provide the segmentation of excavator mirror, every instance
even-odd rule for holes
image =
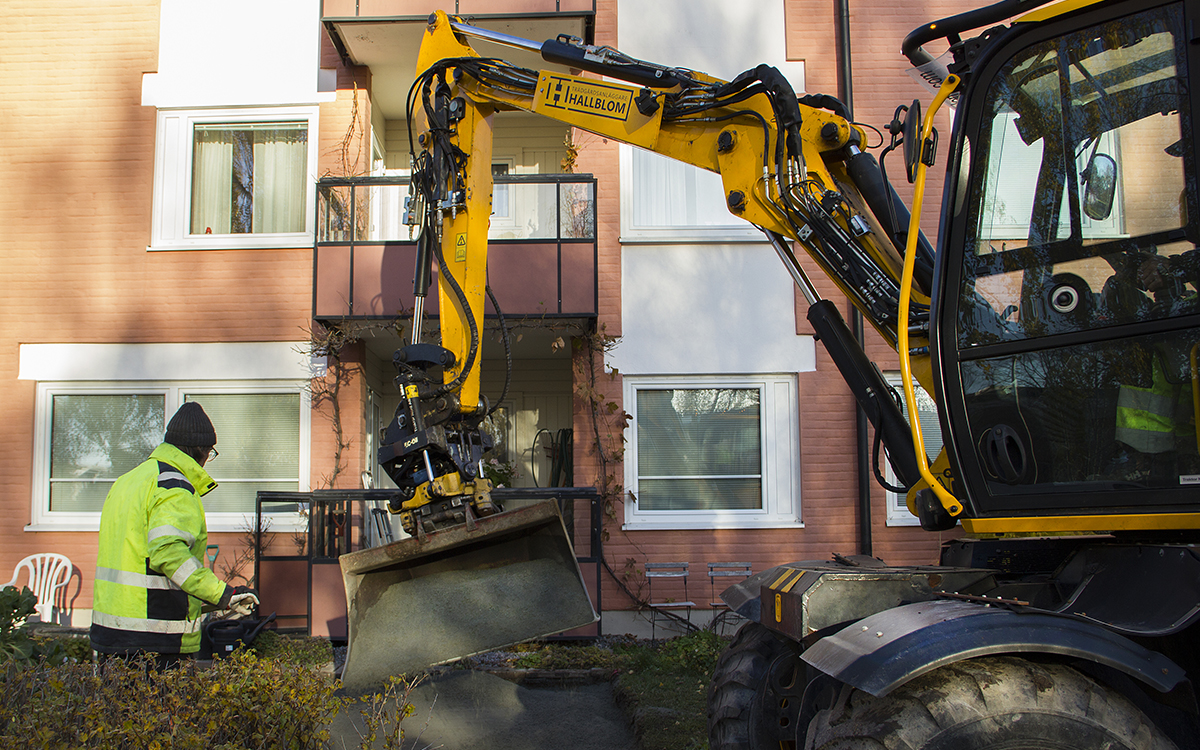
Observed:
[[[1110,155],[1103,153],[1094,153],[1082,175],[1085,188],[1082,203],[1082,209],[1085,215],[1094,220],[1098,221],[1107,219],[1111,213],[1114,204],[1117,170],[1116,162]]]
[[[903,137],[904,156],[907,178],[911,185],[915,180],[917,165],[921,158],[921,106],[919,100],[914,99],[907,112],[904,124]]]

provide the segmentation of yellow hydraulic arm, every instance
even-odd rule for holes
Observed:
[[[486,280],[488,218],[491,212],[491,121],[496,109],[521,109],[720,174],[729,211],[763,230],[810,304],[809,319],[882,437],[899,477],[909,487],[932,475],[917,468],[910,430],[881,375],[854,341],[833,304],[821,299],[793,251],[794,244],[804,249],[893,348],[904,334],[912,355],[910,372],[930,393],[934,391],[927,347],[931,249],[904,279],[905,211],[887,184],[868,185],[863,175],[878,175],[878,165],[865,153],[866,131],[849,120],[841,104],[828,97],[799,97],[779,72],[764,65],[726,82],[695,71],[657,66],[566,37],[538,43],[473,27],[439,12],[431,17],[419,54],[416,79],[408,99],[414,164],[409,221],[420,228],[425,264],[438,260],[442,347],[447,351],[439,387],[409,383],[415,423],[432,398],[450,398],[460,419],[485,412],[478,389],[479,348]],[[502,60],[482,57],[466,42],[469,36],[536,51],[549,61],[608,76],[607,80],[517,67]],[[419,462],[394,462],[389,474],[414,473],[428,482],[464,468],[431,465],[423,476]],[[464,476],[456,482],[462,495],[486,495],[487,487]],[[449,487],[419,489],[410,506],[420,505]],[[940,503],[952,516],[962,509],[949,493]],[[911,311],[901,320],[900,297],[909,298]]]

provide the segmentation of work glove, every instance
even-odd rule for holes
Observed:
[[[234,617],[244,617],[250,615],[259,602],[256,591],[252,588],[245,586],[231,586],[227,585],[218,605],[218,609],[226,609],[231,611]]]

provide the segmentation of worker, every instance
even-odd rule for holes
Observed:
[[[217,456],[215,428],[199,402],[185,402],[170,420],[163,441],[140,466],[117,478],[102,507],[90,641],[93,649],[99,654],[131,658],[150,653],[160,669],[192,657],[200,649],[202,612],[226,609],[244,617],[258,601],[254,590],[223,582],[201,562],[207,546],[207,529],[201,497],[217,487],[204,465]]]
[[[1155,479],[1176,482],[1181,475],[1193,476],[1199,468],[1193,385],[1187,371],[1189,341],[1174,336],[1166,339],[1159,337],[1153,343],[1139,342],[1129,353],[1129,360],[1141,363],[1144,374],[1140,382],[1120,384],[1116,415],[1116,437],[1121,478],[1136,481]],[[1195,306],[1196,296],[1186,285],[1200,286],[1200,251],[1194,249],[1175,255],[1142,254],[1138,259],[1137,276],[1139,287],[1154,295],[1154,303],[1144,302],[1143,309],[1158,316],[1182,314]]]
[[[1176,463],[1182,454],[1195,453],[1196,444],[1191,383],[1168,378],[1162,351],[1150,350],[1151,368],[1150,382],[1144,385],[1122,384],[1119,390],[1116,419],[1116,441],[1127,448],[1126,479],[1135,480],[1166,476],[1178,473]]]

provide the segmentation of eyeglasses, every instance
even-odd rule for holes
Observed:
[[[218,457],[219,453],[215,447],[209,450],[207,461],[211,461]]]

